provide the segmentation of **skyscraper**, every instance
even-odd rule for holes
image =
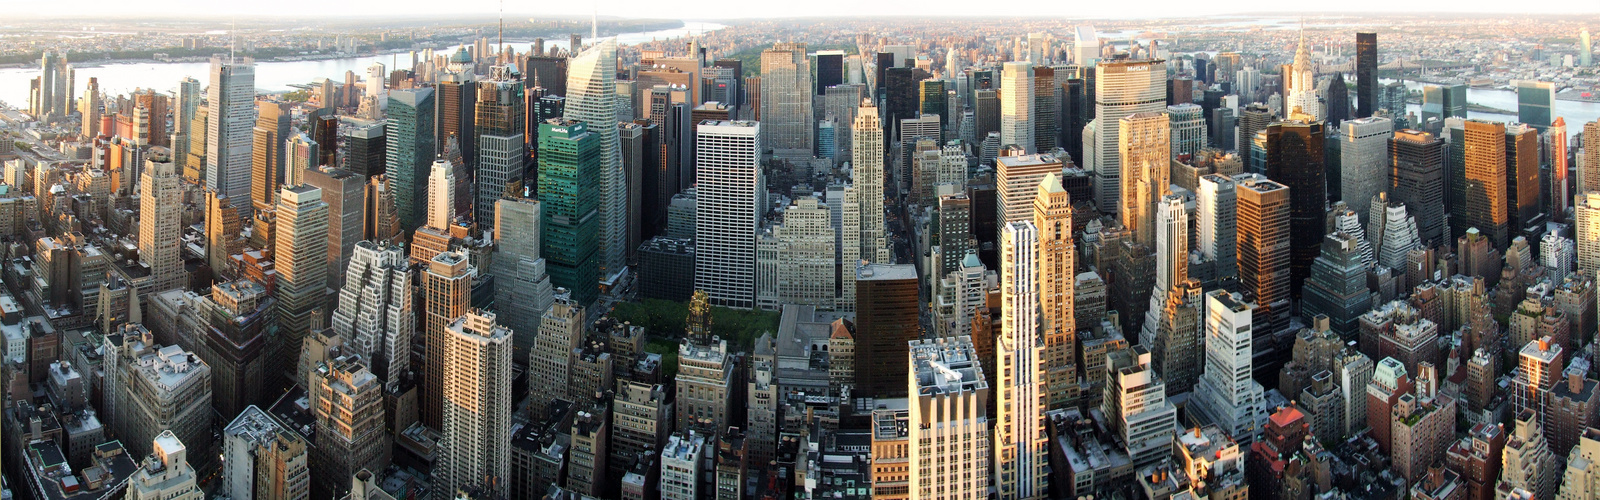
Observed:
[[[540,255],[545,258],[552,287],[569,289],[579,304],[591,304],[598,293],[596,284],[599,276],[598,230],[601,220],[598,210],[602,186],[592,182],[601,172],[601,137],[589,131],[587,122],[553,119],[540,125],[539,142],[539,179],[537,186],[541,202],[540,237]]]
[[[466,314],[470,305],[472,283],[478,271],[469,262],[466,254],[459,252],[444,252],[433,257],[422,271],[422,296],[424,304],[424,327],[425,365],[423,372],[419,414],[424,425],[443,429],[445,400],[448,384],[443,383],[450,372],[450,324]]]
[[[1464,124],[1464,138],[1461,142],[1463,152],[1465,185],[1472,187],[1465,190],[1463,205],[1451,209],[1462,212],[1464,229],[1476,228],[1485,235],[1496,248],[1503,248],[1508,244],[1511,226],[1508,199],[1507,151],[1506,126],[1502,123],[1468,119]]]
[[[1584,123],[1582,135],[1586,140],[1579,159],[1577,185],[1577,194],[1592,191],[1600,191],[1600,147],[1589,146],[1587,138],[1600,137],[1600,120]]]
[[[384,383],[372,374],[358,357],[342,357],[321,364],[312,372],[309,391],[311,410],[316,419],[315,454],[320,455],[315,476],[324,490],[337,494],[350,488],[348,478],[363,470],[383,470],[391,462],[391,439],[385,427]]]
[[[324,200],[329,206],[329,269],[336,271],[329,273],[329,288],[339,290],[345,282],[345,273],[337,271],[347,269],[357,243],[364,240],[365,221],[367,217],[366,207],[363,199],[366,194],[367,178],[342,168],[326,167],[306,170],[303,175],[304,182],[322,190]]]
[[[1043,402],[1046,396],[1041,347],[1039,307],[1039,234],[1032,221],[1010,222],[1001,229],[1001,331],[995,342],[997,371],[997,415],[993,444],[994,470],[1000,497],[1013,499],[1040,498],[1046,493],[1048,482],[1048,448],[1045,443]]]
[[[515,66],[494,66],[488,79],[477,83],[476,115],[474,123],[477,163],[475,174],[476,192],[473,219],[481,224],[494,220],[495,201],[509,193],[520,193],[527,157],[525,133],[526,113],[523,81]],[[465,178],[456,182],[466,182]]]
[[[932,500],[957,500],[981,497],[988,494],[992,451],[986,407],[991,387],[969,336],[911,341],[909,350],[910,370],[907,389],[911,396],[906,427],[908,434],[907,488],[913,498]]]
[[[1318,315],[1328,316],[1330,329],[1343,338],[1354,338],[1358,332],[1359,317],[1372,307],[1372,295],[1366,286],[1368,266],[1360,251],[1361,240],[1354,236],[1338,230],[1325,237],[1321,253],[1311,268],[1311,273],[1306,282],[1301,309],[1301,317],[1314,318]]]
[[[255,95],[255,71],[253,59],[247,58],[240,61],[225,60],[220,56],[213,56],[210,65],[210,83],[207,89],[207,110],[205,169],[206,187],[235,200],[250,200],[252,148],[251,128],[256,119],[254,99]],[[248,217],[251,207],[235,206],[241,210],[240,217]]]
[[[1575,215],[1574,223],[1576,236],[1575,241],[1577,248],[1577,271],[1585,275],[1592,275],[1600,270],[1600,192],[1590,191],[1575,197],[1573,208]]]
[[[564,299],[556,299],[550,308],[544,312],[536,329],[537,335],[528,351],[528,373],[534,378],[548,383],[529,384],[527,397],[532,414],[546,414],[552,402],[558,399],[570,401],[568,391],[570,384],[575,349],[582,345],[586,320],[584,307]]]
[[[1320,252],[1322,238],[1326,233],[1326,180],[1323,166],[1324,154],[1323,122],[1288,121],[1269,125],[1266,130],[1267,176],[1290,190],[1290,251],[1291,289],[1297,297],[1311,264]]]
[[[1094,175],[1094,193],[1096,205],[1102,213],[1117,213],[1119,209],[1122,167],[1120,143],[1120,119],[1139,113],[1162,113],[1166,106],[1165,96],[1166,64],[1162,59],[1151,60],[1123,60],[1102,62],[1096,66],[1093,97],[1095,103],[1092,130],[1085,130],[1085,162]]]
[[[442,340],[446,380],[454,381],[444,385],[442,438],[438,465],[433,476],[438,483],[436,499],[453,499],[455,491],[473,488],[505,496],[510,477],[511,416],[514,400],[511,393],[512,353],[511,331],[495,323],[493,312],[473,310],[450,322]]]
[[[884,200],[887,196],[884,181],[886,173],[884,167],[884,134],[877,108],[868,100],[862,100],[852,127],[852,188],[859,198],[859,259],[889,264],[889,252],[884,215]],[[848,261],[843,263],[847,274],[856,263]]]
[[[1106,380],[1102,408],[1111,426],[1110,430],[1124,447],[1134,469],[1139,470],[1171,457],[1172,443],[1177,425],[1176,409],[1166,397],[1164,380],[1151,364],[1151,354],[1144,346],[1134,346],[1109,352],[1106,356]]]
[[[1553,107],[1556,103],[1555,96],[1556,88],[1554,83],[1541,81],[1519,80],[1517,84],[1518,108],[1518,121],[1532,126],[1537,130],[1542,131],[1550,126],[1554,118]]]
[[[812,131],[814,126],[812,75],[805,43],[775,43],[772,48],[762,51],[761,58],[760,119],[767,143],[761,147],[775,151],[790,150],[790,154],[800,154],[809,158],[813,153]]]
[[[1343,122],[1338,133],[1340,160],[1340,200],[1358,214],[1364,223],[1369,216],[1368,211],[1371,198],[1388,187],[1385,181],[1389,167],[1386,154],[1390,138],[1393,134],[1393,121],[1384,117],[1367,117]]]
[[[1035,151],[1049,152],[1058,149],[1061,123],[1059,119],[1061,108],[1058,101],[1059,88],[1056,83],[1055,68],[1045,66],[1041,64],[1032,68],[1033,102],[1030,108],[1030,121],[1034,128]]]
[[[256,102],[257,108],[257,119],[251,131],[252,137],[250,168],[250,192],[253,210],[258,211],[272,208],[276,203],[276,195],[284,184],[284,143],[289,132],[291,119],[288,103],[264,100]]]
[[[204,161],[197,157],[191,163],[191,153],[197,148],[203,154],[206,142],[202,102],[203,94],[201,83],[192,77],[186,77],[179,82],[173,112],[173,125],[172,158],[179,172],[190,182],[199,183]],[[98,86],[95,79],[90,78],[91,89],[98,93]],[[97,110],[95,128],[98,133],[99,115]],[[100,104],[99,99],[95,97],[95,105]]]
[[[1219,174],[1208,174],[1201,177],[1196,200],[1196,224],[1195,250],[1211,268],[1207,276],[1202,278],[1206,286],[1213,287],[1222,282],[1237,280],[1238,263],[1237,256],[1237,189],[1232,177]]]
[[[1583,28],[1580,33],[1580,37],[1579,50],[1580,48],[1579,60],[1580,66],[1585,67],[1592,66],[1592,57],[1593,51],[1591,35],[1587,28]]]
[[[478,97],[475,78],[471,71],[454,72],[446,70],[442,72],[434,87],[437,110],[437,127],[435,131],[435,145],[441,153],[448,140],[454,137],[461,146],[463,157],[469,165],[476,160],[476,141],[473,135]]]
[[[148,266],[153,279],[152,290],[161,291],[182,288],[186,285],[187,279],[181,256],[182,234],[182,221],[180,215],[183,209],[181,183],[177,168],[167,148],[153,147],[147,154],[146,164],[140,178],[139,255],[141,261]]]
[[[368,240],[356,243],[349,265],[339,273],[347,276],[332,317],[333,331],[344,339],[346,347],[367,359],[372,374],[377,376],[387,391],[398,393],[409,370],[411,344],[416,332],[416,317],[412,291],[413,283],[410,262],[401,246]]]
[[[394,90],[388,93],[389,103],[386,110],[385,153],[386,173],[400,226],[407,234],[422,225],[425,217],[426,186],[425,181],[429,168],[436,156],[434,131],[435,115],[434,90],[429,88]]]
[[[1001,147],[1016,146],[1031,154],[1036,151],[1034,136],[1035,131],[1033,123],[1034,91],[1032,65],[1028,62],[1013,62],[1003,63],[1000,96],[1000,123]]]
[[[1302,33],[1299,45],[1289,74],[1284,76],[1287,86],[1284,116],[1291,119],[1301,118],[1307,121],[1318,121],[1325,117],[1315,89],[1315,76],[1310,65],[1310,56]]]
[[[565,119],[590,123],[589,133],[595,135],[598,143],[598,168],[594,175],[577,178],[586,183],[599,178],[598,217],[594,233],[598,234],[598,248],[595,260],[599,281],[608,282],[619,276],[626,264],[627,224],[626,216],[627,194],[617,124],[617,97],[615,80],[616,38],[607,38],[591,45],[570,60],[565,103]],[[583,303],[591,302],[594,296],[586,290],[595,288],[586,283],[576,287],[568,282],[557,282],[556,286],[572,287],[576,299]]]
[[[1463,84],[1436,86],[1431,85],[1423,87],[1423,95],[1420,119],[1423,123],[1416,125],[1421,126],[1434,119],[1442,121],[1450,117],[1466,118],[1466,95],[1467,87]]]
[[[221,473],[223,494],[236,497],[296,499],[310,497],[311,489],[308,451],[310,447],[305,437],[283,424],[258,407],[252,405],[222,429],[223,469]]]
[[[303,339],[310,331],[314,314],[319,314],[325,303],[328,278],[328,241],[329,211],[320,189],[307,185],[285,187],[281,192],[276,210],[277,224],[273,256],[276,275],[275,294],[278,300],[277,319],[279,327],[278,338],[283,340],[276,350],[281,360],[286,356],[291,367],[299,357]],[[301,384],[305,383],[303,373],[293,373],[291,378]]]
[[[1203,107],[1191,103],[1182,103],[1165,108],[1170,118],[1171,128],[1171,154],[1174,159],[1181,155],[1194,155],[1207,144],[1206,121],[1203,115]]]
[[[1538,128],[1522,123],[1505,124],[1506,135],[1505,140],[1508,212],[1512,237],[1534,234],[1548,217],[1544,213],[1541,195],[1540,160],[1540,142]]]
[[[1056,174],[1050,172],[1039,185],[1034,202],[1033,222],[1038,231],[1036,259],[1039,271],[1037,277],[1040,331],[1043,336],[1046,387],[1045,391],[1047,408],[1060,408],[1077,404],[1079,396],[1078,376],[1079,370],[1076,364],[1076,323],[1074,312],[1075,247],[1072,232],[1072,211],[1071,200]]]
[[[1377,69],[1378,65],[1378,42],[1376,33],[1356,33],[1357,112],[1356,118],[1368,118],[1377,109],[1378,89]]]
[[[1240,288],[1256,305],[1253,312],[1254,344],[1257,353],[1270,353],[1274,347],[1286,355],[1290,346],[1273,346],[1273,336],[1287,331],[1289,327],[1290,305],[1291,219],[1291,189],[1259,175],[1246,174],[1235,178],[1237,189],[1237,233]],[[1269,370],[1277,367],[1262,367]]]
[[[852,275],[846,276],[856,282],[856,320],[854,360],[855,394],[861,397],[906,397],[901,391],[906,388],[898,383],[895,375],[906,368],[897,361],[904,355],[908,342],[921,336],[919,317],[919,284],[915,267],[910,264],[882,264],[874,263],[855,268]]]
[[[1222,290],[1206,292],[1205,345],[1205,367],[1194,394],[1195,409],[1241,443],[1253,442],[1266,416],[1263,387],[1251,377],[1253,371],[1252,342],[1253,307],[1239,295]]]
[[[713,305],[748,309],[754,306],[755,284],[755,234],[760,222],[765,184],[760,163],[763,132],[760,121],[708,121],[699,123],[697,145],[696,266],[696,289],[708,291]]]
[[[1429,133],[1408,129],[1396,132],[1388,142],[1390,174],[1389,198],[1396,202],[1403,203],[1415,218],[1420,241],[1428,248],[1442,244],[1450,236],[1444,233],[1445,217],[1444,142]],[[1352,203],[1346,198],[1347,205]]]
[[[1120,198],[1116,211],[1124,227],[1131,232],[1136,243],[1150,247],[1155,244],[1155,207],[1170,191],[1171,145],[1169,116],[1165,113],[1137,113],[1118,119],[1118,148],[1121,159]]]
[[[490,272],[496,277],[495,302],[499,321],[513,331],[516,347],[526,350],[531,345],[540,317],[551,304],[553,286],[547,270],[548,263],[541,255],[542,204],[536,199],[518,197],[497,199],[495,223],[497,244]]]

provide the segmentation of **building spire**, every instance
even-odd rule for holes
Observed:
[[[591,32],[591,40],[598,39],[597,31],[597,6],[592,12],[591,23],[592,21]]]

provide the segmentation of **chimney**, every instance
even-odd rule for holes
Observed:
[[[1582,394],[1585,383],[1583,371],[1575,370],[1567,370],[1566,374],[1569,391],[1574,394]]]
[[[1318,314],[1313,318],[1314,326],[1313,330],[1320,332],[1327,332],[1330,328],[1330,321],[1328,316],[1324,314]]]

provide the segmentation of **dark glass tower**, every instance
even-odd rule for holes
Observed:
[[[456,136],[464,160],[469,167],[475,165],[477,160],[477,149],[476,142],[473,138],[476,96],[476,85],[471,76],[464,76],[453,74],[446,74],[442,80],[438,82],[435,88],[438,111],[435,143],[441,155],[449,137]],[[467,179],[457,179],[463,183]]]
[[[1058,119],[1059,108],[1057,104],[1055,85],[1055,68],[1037,66],[1033,68],[1034,96],[1032,121],[1034,126],[1035,150],[1042,153],[1051,151],[1059,146],[1058,141],[1060,123]]]
[[[1378,99],[1377,69],[1378,63],[1377,33],[1357,33],[1356,61],[1357,91],[1357,118],[1363,118],[1370,117],[1375,110]]]
[[[1410,129],[1397,131],[1389,141],[1390,164],[1391,168],[1389,194],[1390,200],[1404,204],[1415,219],[1419,238],[1425,247],[1434,247],[1444,243],[1448,235],[1444,235],[1446,190],[1444,173],[1445,147],[1443,141],[1429,133]]]
[[[1290,289],[1294,298],[1298,299],[1312,263],[1320,253],[1326,225],[1325,209],[1327,200],[1327,184],[1324,167],[1324,135],[1322,122],[1285,121],[1269,125],[1266,130],[1266,168],[1268,177],[1286,186],[1291,194],[1290,211]]]
[[[435,96],[432,88],[390,90],[387,109],[386,150],[387,178],[394,197],[394,204],[401,228],[408,234],[420,225],[425,215],[427,175],[435,157]]]
[[[913,68],[899,67],[888,69],[886,73],[887,81],[885,85],[887,122],[884,130],[889,138],[899,138],[900,119],[913,118],[918,116],[919,108],[918,89]]]
[[[1329,83],[1328,94],[1326,102],[1328,111],[1325,121],[1329,127],[1337,127],[1345,120],[1349,119],[1349,91],[1348,86],[1342,73],[1335,73]]]
[[[929,79],[918,82],[919,92],[919,107],[922,113],[939,114],[941,127],[947,127],[951,118],[948,108],[948,98],[946,81],[941,79]]]
[[[1505,165],[1507,177],[1507,200],[1510,219],[1511,236],[1529,236],[1531,241],[1537,238],[1537,229],[1547,218],[1542,213],[1540,171],[1539,132],[1532,126],[1525,124],[1508,124],[1506,128],[1505,145]]]
[[[828,87],[843,84],[843,62],[844,54],[840,52],[819,52],[816,57],[815,95],[823,95]]]
[[[525,137],[526,113],[523,81],[514,66],[496,66],[491,69],[490,79],[476,84],[475,142],[479,156],[477,166],[472,174],[477,188],[474,209],[474,220],[483,223],[494,220],[494,204],[507,192],[516,193],[521,191],[521,182],[527,158]]]
[[[552,286],[570,289],[573,301],[590,304],[597,296],[598,268],[599,197],[600,155],[600,136],[589,133],[584,122],[554,119],[540,125],[538,194],[541,205],[541,255],[546,259]]]
[[[1309,325],[1312,318],[1319,314],[1329,316],[1331,330],[1345,339],[1354,339],[1358,333],[1360,316],[1371,309],[1371,294],[1366,284],[1367,266],[1358,249],[1359,241],[1353,236],[1341,232],[1325,235],[1320,255],[1313,263],[1303,293],[1301,315]]]
[[[1063,85],[1063,94],[1064,98],[1061,104],[1061,145],[1068,153],[1075,165],[1083,166],[1083,151],[1082,132],[1088,121],[1088,116],[1092,108],[1089,103],[1084,80],[1080,78],[1069,78]]]

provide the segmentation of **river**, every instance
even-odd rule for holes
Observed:
[[[134,62],[130,63],[113,63],[77,69],[74,96],[81,96],[90,77],[97,78],[102,92],[112,95],[129,93],[136,88],[150,88],[171,93],[184,77],[193,77],[205,84],[209,77],[209,62]],[[346,70],[361,73],[374,62],[381,62],[393,69],[411,67],[409,53],[398,53],[333,59],[294,61],[263,61],[256,64],[256,86],[258,90],[270,92],[290,91],[293,84],[308,84],[320,78],[330,78],[342,83]],[[0,100],[14,107],[25,108],[31,79],[39,75],[37,67],[0,69]],[[620,44],[627,45],[699,34],[724,28],[723,24],[685,21],[683,27],[649,32],[624,33],[617,37]],[[531,40],[508,41],[517,53],[526,53],[531,45]],[[546,47],[560,47],[564,49],[569,45],[566,36],[545,40]]]
[[[1600,103],[1564,100],[1557,99],[1553,106],[1553,115],[1565,118],[1569,134],[1575,134],[1581,130],[1584,123],[1600,120]],[[1467,94],[1468,102],[1493,108],[1514,111],[1518,108],[1516,92],[1512,90],[1469,88]],[[1468,118],[1508,122],[1517,120],[1517,116],[1503,114],[1469,111]],[[1417,91],[1427,84],[1409,80],[1403,82],[1409,90]],[[1408,104],[1407,109],[1420,115],[1420,106],[1416,104]],[[1380,83],[1390,83],[1391,79],[1380,79]]]

